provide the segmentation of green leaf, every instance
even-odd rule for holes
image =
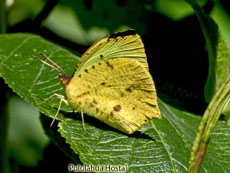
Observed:
[[[191,5],[195,12],[197,16],[206,41],[207,48],[209,60],[209,72],[207,81],[205,87],[205,95],[206,101],[210,101],[214,94],[228,76],[230,67],[230,51],[225,40],[218,27],[214,20],[203,11],[196,2],[189,0],[184,0],[187,2]]]
[[[230,31],[229,33],[230,27],[230,16],[228,12],[224,10],[223,6],[220,4],[222,4],[221,1],[215,1],[215,3],[214,8],[213,6],[210,16],[211,14],[211,16],[218,25],[218,26],[226,41],[228,45],[229,48],[230,46]]]
[[[129,136],[113,129],[93,118],[85,116],[86,127],[88,132],[88,136],[83,132],[81,119],[79,114],[72,114],[72,109],[67,106],[62,105],[62,110],[58,117],[61,120],[58,125],[60,132],[75,153],[79,155],[80,159],[83,164],[103,165],[127,165],[130,171],[160,171],[185,172],[187,168],[188,159],[196,129],[200,120],[198,116],[178,110],[166,104],[158,99],[160,109],[163,116],[163,120],[154,120],[144,126],[137,132]],[[70,77],[76,65],[78,57],[59,47],[37,36],[28,34],[6,34],[0,36],[0,76],[4,78],[5,82],[20,96],[33,105],[46,115],[52,117],[56,113],[59,102],[58,98],[50,102],[40,103],[55,93],[63,94],[63,88],[59,80],[57,72],[32,58],[29,58],[30,55],[38,55],[39,51],[46,53],[49,57],[62,67]],[[230,139],[226,136],[230,136],[230,131],[225,122],[220,122],[213,135],[214,140],[211,141],[207,152],[206,159],[201,170],[206,172],[213,171],[230,172],[230,166],[223,167],[222,164],[230,165]]]
[[[216,66],[215,72],[216,78],[216,86],[215,90],[217,91],[220,87],[227,77],[229,73],[230,69],[230,50],[229,50],[224,38],[220,32],[219,33],[219,38],[217,48]]]
[[[226,80],[229,74],[230,70],[230,50],[227,45],[227,44],[223,36],[219,30],[219,38],[217,48],[216,66],[216,68],[212,70],[216,71],[215,72],[215,80],[216,78],[215,87],[215,91],[217,91],[225,80]],[[230,105],[227,105],[223,112],[223,115],[224,113],[226,119],[229,119],[230,115],[230,110],[229,112],[230,106]],[[214,78],[212,75],[210,78]]]
[[[43,52],[52,59],[58,64],[62,64],[61,66],[68,75],[71,76],[74,68],[76,67],[78,57],[57,46],[46,41],[40,37],[34,35],[26,34],[14,34],[10,35],[1,35],[0,40],[0,46],[1,44],[0,53],[0,75],[4,78],[6,83],[19,95],[34,106],[39,108],[41,112],[43,112],[50,116],[54,115],[56,111],[53,107],[58,107],[59,102],[57,99],[51,102],[52,108],[51,106],[47,106],[47,103],[39,104],[48,98],[55,93],[63,94],[63,88],[60,84],[58,73],[53,69],[43,64],[35,59],[29,56],[34,55],[40,56],[38,52]],[[66,106],[62,109],[64,110],[68,109],[70,111],[73,109]]]
[[[165,172],[185,172],[193,139],[200,117],[178,110],[166,104],[160,100],[158,100],[163,118],[162,120],[155,120],[141,128],[139,132],[129,136],[117,132],[96,120],[89,118],[86,119],[86,128],[88,132],[88,135],[84,134],[82,128],[81,120],[66,119],[65,123],[60,123],[59,126],[60,127],[59,131],[69,144],[74,151],[79,154],[81,160],[84,164],[91,165],[128,165],[129,172],[152,172],[156,172],[160,171]],[[217,171],[226,172],[230,171],[230,166],[222,167],[222,163],[229,164],[230,162],[230,154],[228,142],[230,142],[228,135],[230,133],[230,129],[226,128],[226,123],[221,121],[212,136],[213,140],[207,153],[205,161],[201,170],[215,172]],[[220,144],[220,139],[224,144]]]
[[[218,41],[218,27],[216,23],[214,22],[212,18],[207,15],[195,1],[189,0],[185,0],[187,3],[191,5],[195,12],[202,29],[206,43],[208,53],[209,61],[209,69],[208,78],[205,87],[205,98],[207,102],[210,101],[215,92],[216,84],[216,78],[215,74],[216,64],[216,57],[217,53],[216,48]]]
[[[206,83],[205,89],[206,99],[210,101],[214,94],[220,87],[224,81],[227,77],[229,73],[230,69],[230,51],[223,36],[219,30],[218,35],[218,39],[216,43],[215,42],[216,46],[213,51],[213,52],[217,52],[215,56],[208,56],[210,57],[210,61],[214,63],[215,65],[210,66],[209,70],[211,71],[209,74],[208,79]]]

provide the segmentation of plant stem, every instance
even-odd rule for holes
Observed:
[[[193,172],[195,173],[199,172],[203,159],[203,158],[205,155],[207,147],[207,144],[205,143],[201,143],[197,152],[196,158],[195,159],[195,163],[193,168]]]
[[[190,172],[194,172],[194,173],[198,172],[202,163],[203,159],[204,156],[207,149],[208,143],[210,139],[211,134],[216,125],[221,114],[230,99],[230,74],[222,85],[217,91],[213,97],[204,114],[200,123],[195,139],[193,143],[192,151],[190,155],[188,170],[186,171]]]

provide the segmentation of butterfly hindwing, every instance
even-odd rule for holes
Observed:
[[[81,72],[77,78],[73,78],[66,88],[66,94],[69,104],[76,108],[78,110],[82,109],[87,114],[96,118],[117,129],[129,134],[135,131],[150,120],[154,118],[161,118],[160,112],[157,104],[157,100],[155,88],[152,78],[146,67],[140,62],[135,59],[125,58],[116,58],[114,59],[109,59],[95,64]]]

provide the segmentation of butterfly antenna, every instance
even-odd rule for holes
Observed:
[[[81,107],[81,112],[82,124],[85,134],[88,134],[85,127],[84,119],[83,112],[82,108]]]
[[[39,52],[39,54],[40,54],[44,57],[49,61],[55,65],[57,69],[58,68],[63,74],[66,74],[62,68],[52,60],[45,54],[43,52]]]
[[[62,71],[56,67],[50,64],[36,56],[32,55],[30,57],[34,58],[43,63],[54,69],[60,73],[63,73],[63,71]]]

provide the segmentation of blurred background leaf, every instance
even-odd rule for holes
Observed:
[[[184,18],[193,14],[194,14],[194,10],[183,0],[172,0],[168,1],[162,0],[156,0],[155,3],[155,7],[156,11],[161,13],[173,20],[176,21],[180,20]],[[194,0],[202,6],[206,4],[207,2],[207,0]]]
[[[26,0],[12,0],[11,3],[8,4],[8,24],[9,26],[13,26],[21,22],[30,18],[31,19],[35,18],[37,14],[41,11],[45,3],[41,0],[32,0],[34,1]]]
[[[36,166],[41,159],[42,161],[42,154],[43,150],[47,145],[49,141],[48,137],[46,136],[44,131],[39,120],[39,111],[23,100],[17,97],[10,98],[8,106],[10,119],[9,120],[10,123],[8,131],[9,150],[11,157],[13,157],[18,164],[29,166]]]

